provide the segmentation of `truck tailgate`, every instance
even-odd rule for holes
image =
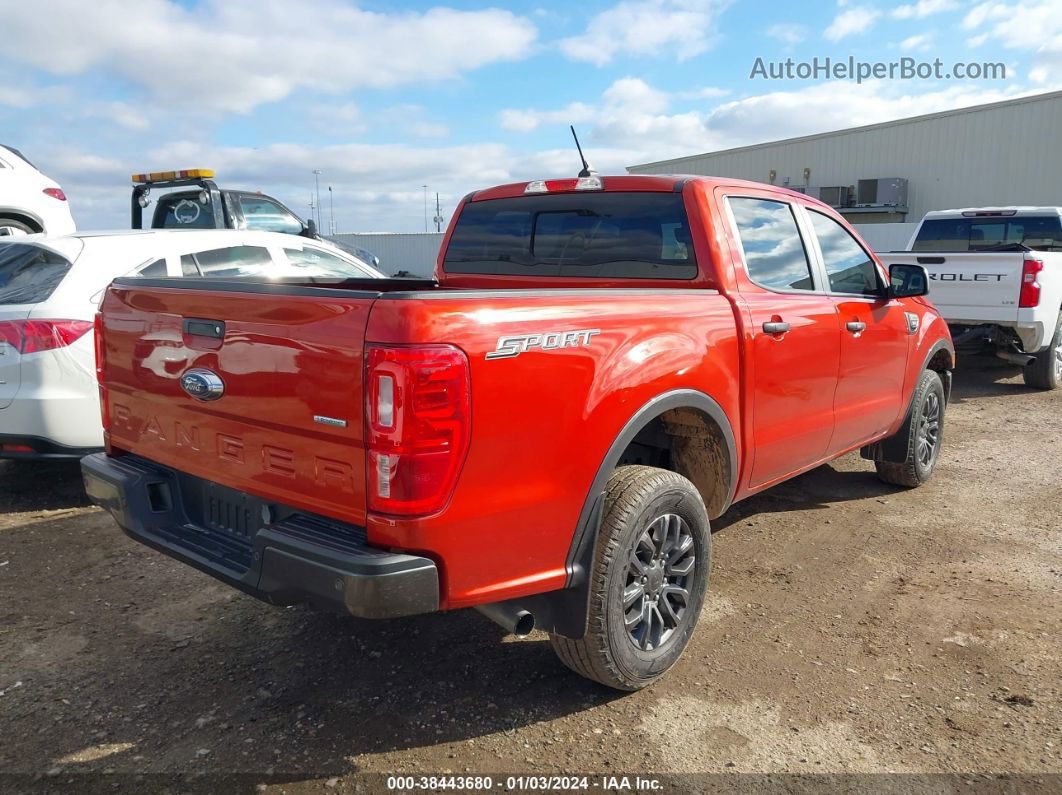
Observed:
[[[926,253],[888,253],[881,255],[885,264],[901,263],[920,264],[927,268],[930,280],[929,298],[949,323],[1012,323],[1017,320],[1024,255],[1019,252],[997,252]]]
[[[378,293],[335,289],[277,288],[253,285],[231,290],[209,281],[200,288],[161,286],[157,281],[136,285],[129,279],[111,287],[103,304],[105,375],[110,442],[115,451],[127,451],[183,472],[291,506],[359,524],[365,517],[365,486],[362,405],[362,348],[369,310]],[[193,397],[181,382],[190,369],[200,368],[221,378],[224,394],[209,400]]]

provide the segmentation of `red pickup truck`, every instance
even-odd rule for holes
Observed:
[[[592,176],[511,184],[476,192],[463,199],[440,252],[435,280],[279,281],[119,279],[108,289],[97,324],[98,363],[108,451],[83,460],[87,491],[134,538],[272,604],[304,603],[378,619],[474,606],[518,635],[542,627],[569,668],[614,688],[634,690],[655,680],[678,659],[692,634],[707,588],[710,552],[710,522],[737,501],[860,447],[887,482],[913,487],[930,477],[939,453],[954,354],[947,327],[924,296],[928,283],[922,266],[902,263],[888,273],[834,210],[803,195],[763,184],[700,177]]]

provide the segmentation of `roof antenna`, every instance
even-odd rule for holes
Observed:
[[[583,167],[581,171],[579,172],[578,177],[588,177],[596,175],[596,171],[592,167],[587,161],[584,155],[573,125],[570,125],[570,129],[578,151]]]

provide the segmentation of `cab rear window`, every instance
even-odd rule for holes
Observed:
[[[1034,250],[1062,250],[1062,224],[1058,215],[1047,216],[999,216],[929,219],[923,222],[912,247],[914,251],[934,251],[949,252],[982,251],[1021,246]]]
[[[527,196],[472,202],[463,207],[444,257],[444,268],[448,273],[613,278],[692,279],[698,274],[687,215],[680,193],[590,192]]]
[[[12,305],[37,303],[48,299],[69,271],[71,264],[67,259],[48,249],[32,245],[15,243],[0,243],[0,305]]]
[[[199,201],[199,194],[187,193],[167,194],[159,198],[154,215],[153,228],[210,229],[216,228],[212,203],[209,199],[204,203]]]

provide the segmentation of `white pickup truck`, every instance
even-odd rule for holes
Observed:
[[[930,298],[951,329],[957,348],[990,350],[1003,359],[1022,366],[1026,385],[1043,389],[1056,389],[1062,386],[1062,207],[1004,207],[945,210],[927,213],[916,230],[907,251],[880,254],[887,266],[896,263],[918,263],[927,269],[930,281]]]

